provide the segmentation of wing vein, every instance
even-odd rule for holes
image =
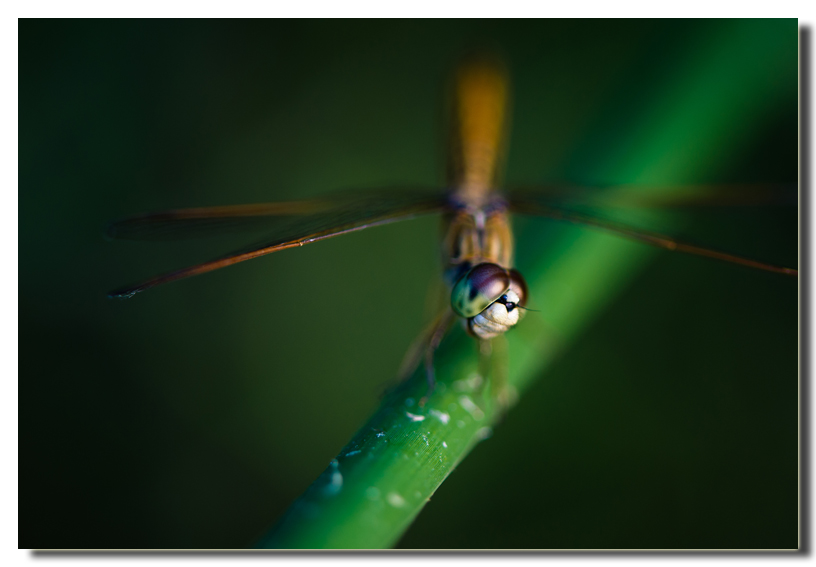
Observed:
[[[682,242],[665,235],[636,228],[590,215],[526,200],[516,197],[511,203],[511,209],[517,213],[541,216],[557,220],[578,224],[611,232],[623,237],[638,241],[670,251],[676,251],[711,258],[760,270],[792,276],[798,276],[798,270],[774,265]]]

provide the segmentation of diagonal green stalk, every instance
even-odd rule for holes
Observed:
[[[381,407],[257,546],[264,548],[385,548],[394,545],[440,485],[479,441],[489,436],[498,419],[497,406],[479,374],[475,342],[458,329],[444,340],[435,360],[438,387],[422,409],[417,403],[427,390],[420,372],[382,402]],[[747,109],[733,105],[743,91],[751,90],[748,113],[772,105],[791,80],[766,81],[767,75],[789,61],[791,37],[784,33],[769,41],[755,42],[756,22],[735,21],[701,44],[689,56],[652,107],[643,108],[640,119],[621,134],[622,139],[638,141],[600,170],[620,183],[664,183],[690,175],[704,175],[743,148],[722,146],[720,134],[739,125]],[[570,343],[633,278],[656,250],[598,231],[566,227],[557,243],[547,243],[545,256],[538,251],[546,246],[533,233],[521,240],[519,259],[530,258],[529,266],[522,265],[536,309],[542,312],[540,317],[527,317],[509,337],[509,388],[516,398],[554,361],[560,350]],[[741,67],[729,65],[736,51],[753,65]],[[775,30],[795,31],[795,22],[790,28],[779,26]],[[656,214],[648,220],[661,220]],[[557,329],[557,339],[550,330]]]

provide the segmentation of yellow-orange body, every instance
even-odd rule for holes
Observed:
[[[449,158],[448,183],[456,210],[445,217],[446,228],[443,243],[443,260],[446,268],[454,268],[468,261],[472,265],[482,262],[491,262],[510,269],[513,259],[513,240],[509,217],[504,203],[496,192],[497,177],[505,149],[508,94],[508,82],[504,70],[498,63],[479,61],[463,65],[455,77]]]
[[[447,283],[452,287],[452,305],[455,312],[462,317],[467,330],[479,339],[490,339],[503,333],[518,322],[521,313],[515,308],[524,304],[526,288],[520,275],[512,270],[513,254],[513,238],[506,203],[496,191],[497,179],[505,148],[508,94],[508,82],[504,70],[499,64],[482,60],[462,65],[455,77],[448,174],[451,208],[445,219],[445,235],[443,241],[443,258]],[[472,269],[486,263],[499,268],[488,270],[486,278],[470,277]],[[467,312],[474,304],[485,308],[474,314]],[[484,292],[491,288],[497,293],[486,298]]]

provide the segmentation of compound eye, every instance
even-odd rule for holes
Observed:
[[[517,304],[522,307],[526,305],[528,298],[528,289],[525,281],[521,274],[513,269],[508,271],[510,281],[509,290],[514,292],[519,297]]]
[[[511,280],[510,273],[496,264],[484,263],[474,267],[458,280],[452,289],[451,303],[453,309],[460,317],[469,318],[477,315],[502,296],[511,287]]]

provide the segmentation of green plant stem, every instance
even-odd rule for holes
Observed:
[[[458,329],[443,342],[435,361],[438,387],[422,409],[417,403],[427,390],[420,372],[389,397],[307,491],[258,545],[264,548],[383,548],[393,546],[445,479],[478,442],[490,436],[498,418],[496,403],[479,373],[475,342]],[[753,23],[740,21],[691,51],[685,66],[679,69],[653,107],[643,109],[641,120],[619,135],[630,143],[627,155],[612,156],[603,171],[607,178],[626,183],[660,184],[713,171],[718,162],[743,149],[718,146],[720,133],[737,125],[746,109],[734,107],[742,91],[752,89],[751,105],[771,104],[787,83],[767,81],[766,76],[787,61],[789,37],[783,36],[778,51],[757,53],[752,68],[728,67],[734,50],[753,50]],[[532,233],[520,241],[519,259],[530,258],[524,271],[539,317],[528,316],[508,338],[510,364],[508,388],[517,397],[554,361],[560,350],[570,343],[639,271],[655,249],[596,231],[566,226],[557,243],[540,243]]]

